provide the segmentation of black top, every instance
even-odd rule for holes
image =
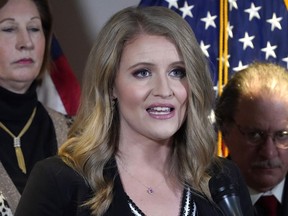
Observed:
[[[188,215],[189,216],[196,215],[197,211],[197,207],[195,202],[193,199],[194,194],[191,188],[187,186],[185,186],[182,196],[181,205],[179,209],[180,215],[178,216],[184,216]],[[145,215],[142,211],[132,199],[126,194],[127,200],[131,210],[134,216],[145,216]]]
[[[36,113],[31,125],[21,139],[21,147],[24,157],[27,170],[27,174],[23,173],[18,166],[17,160],[13,143],[13,139],[7,132],[0,128],[0,159],[5,169],[20,193],[22,193],[32,168],[36,162],[43,159],[56,154],[57,152],[57,144],[55,130],[52,121],[44,107],[37,99],[36,86],[32,85],[30,89],[24,94],[17,94],[0,87],[0,120],[13,134],[17,136],[25,125],[32,113],[35,106],[37,109]]]
[[[87,216],[91,215],[89,208],[81,205],[92,196],[92,191],[81,176],[75,171],[64,163],[59,157],[51,157],[40,162],[36,165],[31,173],[29,180],[20,200],[15,216]],[[117,175],[117,169],[115,161],[113,159],[112,165],[106,167],[105,172],[105,176],[110,178],[115,176],[113,192],[114,195],[112,203],[105,215],[108,216],[120,215],[127,216],[133,216],[133,215],[129,206],[127,196],[123,188],[119,175]],[[227,160],[223,160],[223,167],[225,173],[230,176],[233,181],[239,188],[239,196],[243,213],[244,216],[248,216],[253,215],[253,209],[248,191],[238,170],[234,163]],[[199,216],[223,215],[219,208],[213,203],[199,195],[194,191],[192,199],[196,202],[197,211]],[[215,167],[215,173],[221,169]]]

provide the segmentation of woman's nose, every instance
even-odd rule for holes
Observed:
[[[164,76],[160,76],[156,79],[155,80],[153,90],[153,95],[165,98],[170,97],[173,95],[173,91],[171,87],[171,84],[169,80],[169,77]]]
[[[33,43],[30,35],[28,31],[24,30],[23,31],[19,31],[17,38],[17,42],[16,47],[18,50],[28,49],[32,49],[33,47]]]

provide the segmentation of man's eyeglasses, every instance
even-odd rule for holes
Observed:
[[[250,146],[258,146],[266,141],[270,136],[277,148],[282,149],[288,149],[288,129],[277,131],[273,133],[270,133],[266,131],[255,129],[251,129],[245,128],[236,123],[236,121],[234,121],[234,123],[238,130],[245,138]]]

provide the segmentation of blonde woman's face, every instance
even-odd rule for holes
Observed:
[[[45,38],[42,27],[40,16],[36,6],[31,0],[9,0],[0,10],[0,86],[17,93],[24,93],[29,87],[33,81],[38,75],[42,65],[45,48]]]
[[[118,104],[119,108],[121,125],[120,136],[124,137],[135,138],[139,141],[139,137],[152,140],[169,140],[181,126],[184,120],[187,106],[188,88],[184,63],[177,51],[176,46],[164,37],[160,36],[140,35],[125,46],[122,55],[120,66],[116,76],[115,85],[113,91],[114,96],[118,99]]]

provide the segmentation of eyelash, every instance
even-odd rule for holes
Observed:
[[[176,68],[172,69],[169,73],[169,75],[175,78],[177,78],[181,79],[185,77],[186,77],[186,72],[184,68]],[[137,78],[144,78],[150,76],[151,76],[151,71],[150,71],[147,69],[140,69],[138,70],[134,72],[133,71],[133,76]]]
[[[5,32],[10,33],[17,30],[17,28],[15,27],[9,27],[5,28],[2,28],[2,31]],[[40,28],[36,27],[30,27],[26,29],[30,32],[39,32],[40,30]]]
[[[2,28],[2,31],[5,32],[12,32],[16,29],[13,27],[9,27],[7,28]]]
[[[137,78],[142,78],[146,77],[151,76],[151,72],[147,69],[140,69],[138,70],[134,72],[133,71],[133,76]],[[142,74],[145,73],[145,75]]]
[[[37,32],[41,31],[40,30],[40,28],[36,27],[35,27],[28,28],[28,31]]]
[[[176,75],[173,75],[173,77],[177,77],[181,79],[185,77],[186,77],[186,70],[183,68],[176,68],[174,69],[168,74],[177,73]]]

